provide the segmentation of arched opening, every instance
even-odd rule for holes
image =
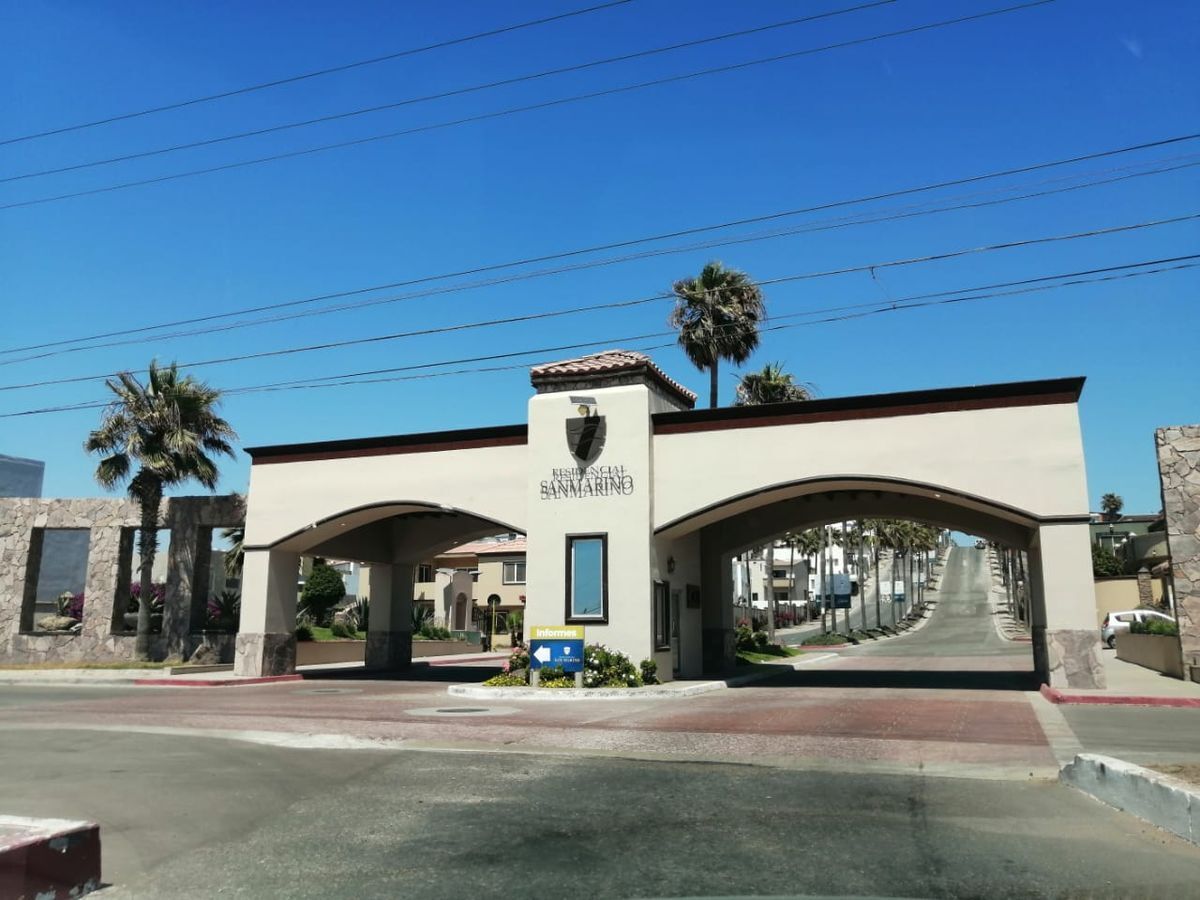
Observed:
[[[449,506],[399,500],[374,503],[335,513],[269,541],[255,544],[253,522],[249,524],[244,569],[247,600],[243,603],[235,671],[246,675],[282,674],[294,671],[296,656],[295,628],[297,601],[296,575],[302,557],[320,556],[329,560],[348,561],[360,565],[358,595],[369,599],[369,614],[363,658],[369,668],[395,669],[408,667],[412,658],[414,587],[425,578],[436,596],[422,596],[421,608],[459,634],[472,630],[471,584],[476,576],[466,567],[433,571],[430,562],[455,547],[494,536],[520,534],[517,526]]]
[[[774,484],[695,510],[656,529],[657,558],[671,560],[681,581],[699,581],[700,608],[677,624],[687,633],[683,646],[693,646],[691,670],[728,671],[736,658],[736,627],[740,618],[754,622],[756,610],[787,602],[785,619],[806,619],[794,625],[803,628],[819,611],[823,629],[841,632],[882,630],[886,635],[863,636],[859,646],[838,650],[845,658],[863,656],[863,670],[878,670],[891,651],[909,658],[896,664],[896,671],[910,671],[924,652],[928,667],[942,672],[929,683],[1026,687],[1037,680],[1046,681],[1065,653],[1047,638],[1047,587],[1090,594],[1090,566],[1080,574],[1080,539],[1086,554],[1086,525],[1074,521],[1046,520],[1024,510],[936,485],[875,476],[843,475]],[[856,545],[835,564],[830,556],[810,556],[799,577],[794,557],[782,566],[774,551],[782,537],[829,528],[863,533],[864,545],[873,542],[871,521],[917,521],[957,535],[957,546],[920,559],[903,551],[894,559],[885,550],[878,569],[858,561]],[[1027,643],[1008,640],[996,626],[998,590],[1011,575],[1004,561],[1009,550],[1020,554]],[[893,614],[899,627],[912,615],[926,634],[892,640],[889,633]],[[854,598],[847,609],[838,589],[826,579],[841,574]],[[797,603],[795,585],[805,581],[805,604]],[[1087,636],[1073,633],[1063,640],[1084,641]],[[928,580],[914,592],[911,578]],[[908,586],[906,591],[892,587],[899,581]]]

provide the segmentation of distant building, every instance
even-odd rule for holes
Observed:
[[[0,497],[31,497],[40,498],[42,494],[44,475],[44,462],[0,454]]]

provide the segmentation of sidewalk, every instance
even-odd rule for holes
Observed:
[[[336,663],[298,667],[296,674],[250,678],[237,676],[231,671],[179,672],[169,673],[166,669],[144,668],[112,669],[65,668],[59,669],[0,669],[0,685],[127,685],[176,687],[241,686],[300,680],[326,672],[347,669],[364,669],[363,663]],[[434,667],[459,665],[472,666],[502,665],[508,653],[458,654],[424,657],[413,660],[413,667],[430,666]]]
[[[1097,704],[1190,707],[1200,708],[1200,684],[1170,677],[1138,665],[1117,659],[1115,652],[1102,647],[1101,656],[1108,687],[1102,690],[1042,688],[1042,692],[1051,702],[1065,704]]]

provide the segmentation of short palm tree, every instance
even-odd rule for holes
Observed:
[[[792,375],[784,370],[782,362],[767,363],[761,371],[748,373],[740,377],[736,392],[735,405],[744,406],[812,400],[813,392],[810,385],[797,383]]]
[[[216,411],[221,393],[189,376],[180,377],[175,363],[163,368],[151,361],[145,385],[127,371],[105,382],[114,397],[103,413],[100,426],[90,433],[83,446],[87,452],[101,455],[95,474],[98,483],[109,490],[127,482],[128,495],[139,504],[141,524],[138,541],[140,561],[140,586],[135,655],[141,661],[150,657],[150,604],[153,563],[157,550],[157,536],[164,490],[194,478],[210,491],[215,488],[220,474],[212,454],[234,456],[230,441],[237,438],[232,428]]]
[[[693,364],[710,374],[710,407],[718,407],[718,369],[721,359],[739,365],[748,359],[759,343],[759,325],[767,318],[763,293],[746,273],[724,267],[719,261],[707,263],[699,275],[677,281],[673,286],[676,303],[669,320],[671,326],[679,331],[679,344]]]

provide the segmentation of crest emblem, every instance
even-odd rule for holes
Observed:
[[[598,458],[604,447],[606,434],[605,417],[601,415],[587,415],[577,418],[570,418],[565,421],[566,436],[568,448],[581,467],[589,466]]]

